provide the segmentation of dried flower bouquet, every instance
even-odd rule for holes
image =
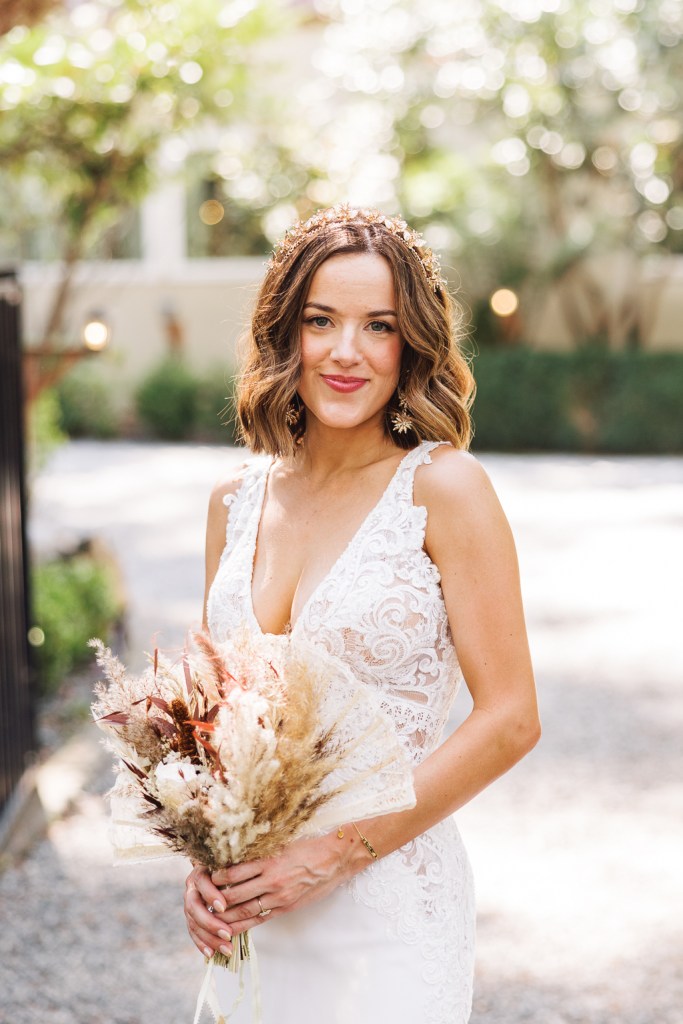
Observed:
[[[379,695],[353,679],[343,663],[307,641],[245,633],[217,645],[204,633],[194,633],[184,655],[173,663],[156,652],[142,675],[132,675],[100,640],[90,641],[107,682],[98,683],[93,711],[97,724],[106,732],[108,746],[120,759],[113,811],[113,840],[120,856],[128,859],[159,855],[159,843],[214,870],[244,861],[271,856],[300,835],[321,833],[354,818],[411,807],[415,803],[411,764],[381,703]],[[228,960],[217,953],[215,961],[236,970],[249,953],[246,937]]]

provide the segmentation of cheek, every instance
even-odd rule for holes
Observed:
[[[301,366],[303,370],[316,366],[324,356],[326,349],[319,338],[315,338],[302,331],[300,338]]]
[[[371,361],[376,371],[384,376],[393,378],[398,381],[400,373],[403,342],[398,337],[388,342],[383,346],[374,352]]]

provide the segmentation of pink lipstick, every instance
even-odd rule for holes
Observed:
[[[367,381],[362,378],[357,378],[349,376],[329,375],[322,375],[322,378],[328,386],[340,393],[350,393],[355,391],[362,387]]]

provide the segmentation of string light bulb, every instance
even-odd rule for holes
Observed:
[[[94,312],[89,315],[83,328],[82,335],[83,345],[92,351],[102,351],[106,346],[110,339],[110,328],[102,313]]]

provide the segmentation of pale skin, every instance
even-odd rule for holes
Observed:
[[[384,410],[398,383],[402,345],[389,263],[376,254],[335,255],[320,266],[312,281],[301,327],[302,369],[298,391],[307,411],[304,447],[292,460],[275,463],[270,474],[255,556],[252,597],[255,614],[264,632],[280,633],[297,619],[307,601],[379,499],[404,454],[384,432]],[[510,528],[486,473],[473,456],[443,446],[432,453],[432,463],[417,468],[413,500],[428,509],[425,550],[439,570],[451,632],[474,708],[463,724],[415,770],[415,808],[356,823],[382,858],[456,811],[522,758],[538,742],[540,726],[522,605],[516,554]],[[293,842],[278,857],[241,864],[211,875],[204,867],[195,866],[186,882],[185,911],[190,936],[202,954],[231,953],[231,937],[321,899],[374,862],[349,822],[341,839],[336,834]],[[227,512],[222,499],[239,488],[239,474],[215,487],[209,506],[206,548],[206,595],[214,578],[225,541]],[[352,377],[364,381],[357,391],[339,394],[325,382],[328,377]],[[259,918],[262,907],[273,913]]]

